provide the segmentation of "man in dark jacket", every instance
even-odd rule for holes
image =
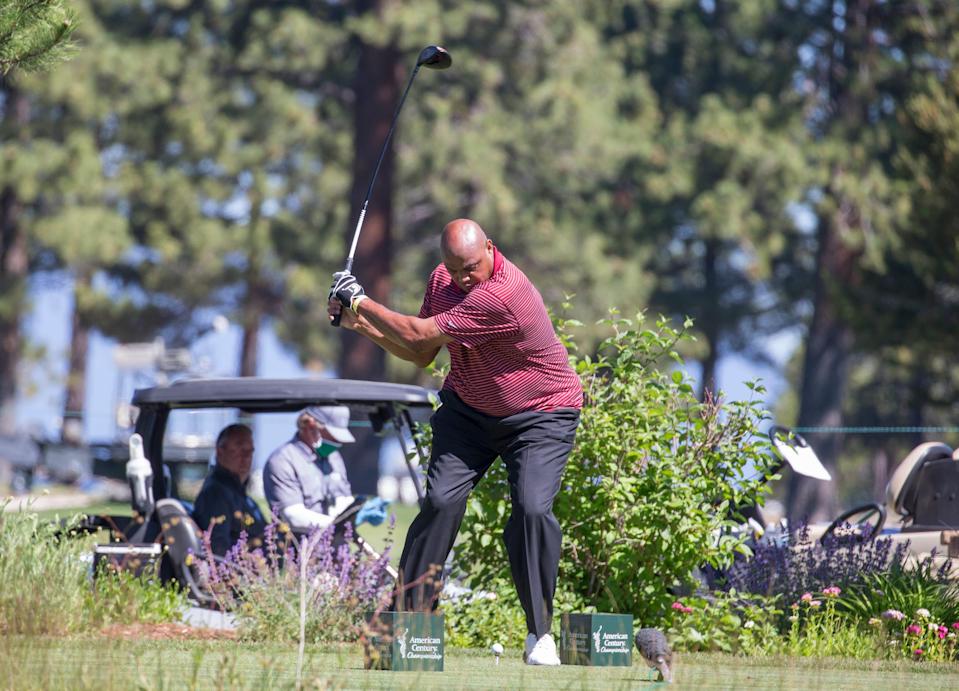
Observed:
[[[241,424],[230,424],[221,431],[216,441],[216,464],[205,480],[195,502],[193,517],[203,531],[213,525],[210,538],[212,551],[221,557],[239,540],[241,532],[247,532],[249,547],[261,546],[266,522],[256,502],[247,495],[247,486],[251,470],[254,448],[252,432],[249,427]]]

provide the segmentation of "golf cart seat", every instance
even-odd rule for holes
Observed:
[[[190,596],[202,604],[213,605],[214,599],[204,586],[202,577],[196,563],[205,552],[202,540],[202,531],[178,499],[166,498],[156,501],[155,517],[159,524],[159,537],[165,548],[166,561],[172,573],[172,577],[188,590]]]
[[[903,532],[938,530],[945,528],[959,527],[959,460],[951,447],[941,442],[926,442],[914,448],[898,466],[887,486],[887,504],[901,519]]]

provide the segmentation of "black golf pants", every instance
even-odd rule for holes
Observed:
[[[562,535],[552,509],[579,420],[579,410],[566,408],[548,412],[528,411],[505,417],[488,416],[469,407],[451,391],[443,390],[441,394],[442,405],[431,418],[433,440],[425,501],[408,532],[400,562],[400,572],[405,583],[411,584],[426,576],[424,580],[405,591],[404,602],[406,610],[424,611],[435,607],[442,586],[441,569],[452,547],[464,515],[468,496],[498,456],[507,466],[512,512],[503,533],[514,583],[526,615],[528,631],[539,637],[550,631]]]

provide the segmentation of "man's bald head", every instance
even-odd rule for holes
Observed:
[[[485,233],[478,223],[470,219],[461,218],[449,222],[444,228],[441,235],[441,248],[444,258],[450,256],[462,256],[484,247],[488,239]]]
[[[444,264],[458,287],[465,292],[469,292],[475,285],[489,278],[493,272],[493,246],[483,230],[474,220],[461,218],[449,222],[444,228],[441,235],[441,249]]]

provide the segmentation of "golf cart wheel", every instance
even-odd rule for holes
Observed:
[[[882,531],[886,518],[886,508],[879,503],[874,502],[858,506],[843,513],[832,522],[820,538],[820,544],[826,544],[832,535],[835,539],[836,530],[846,525],[853,529],[852,538],[858,543],[868,542],[873,539]],[[849,523],[850,518],[861,516],[855,523]],[[876,520],[872,521],[875,516]]]

